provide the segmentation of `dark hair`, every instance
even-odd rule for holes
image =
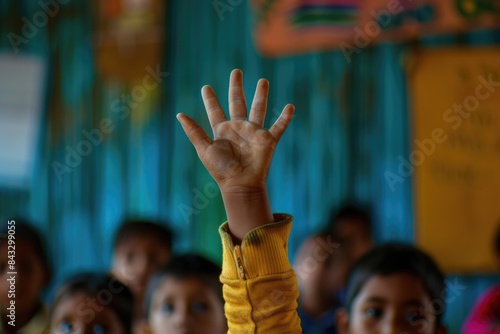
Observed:
[[[184,254],[171,259],[168,264],[153,275],[149,282],[145,298],[146,314],[149,318],[150,309],[154,293],[158,289],[162,282],[167,277],[172,277],[178,279],[184,279],[192,277],[198,278],[218,295],[222,304],[223,304],[222,289],[222,285],[219,280],[219,277],[221,273],[221,268],[209,260],[199,255],[193,254]]]
[[[47,284],[50,282],[52,273],[51,267],[44,242],[39,232],[33,225],[30,221],[24,218],[19,217],[19,218],[8,219],[7,222],[14,221],[16,223],[3,225],[0,229],[0,233],[1,239],[6,239],[8,235],[8,231],[11,229],[15,229],[15,237],[17,241],[21,239],[27,241],[33,248],[34,254],[40,261],[47,274]],[[14,228],[10,227],[14,225]]]
[[[499,222],[497,229],[494,241],[494,247],[495,253],[497,257],[500,257],[500,224]]]
[[[362,257],[353,267],[350,272],[346,292],[346,307],[349,313],[355,299],[369,279],[377,275],[386,276],[399,273],[408,273],[420,279],[427,293],[432,301],[440,299],[445,288],[445,276],[431,257],[422,251],[410,245],[398,243],[389,243],[374,248]],[[436,313],[436,325],[440,324],[444,310],[444,304],[443,309]]]
[[[147,220],[131,219],[127,219],[122,223],[120,227],[116,233],[113,245],[114,249],[115,249],[129,238],[136,236],[146,236],[154,238],[160,241],[168,250],[172,250],[172,245],[173,235],[170,229],[164,224],[158,222]]]
[[[132,334],[132,321],[134,314],[134,299],[130,290],[124,285],[108,274],[98,273],[81,273],[70,277],[64,281],[57,291],[51,312],[53,312],[59,303],[79,293],[84,293],[95,299],[97,303],[100,303],[114,311],[123,326],[126,334]],[[52,322],[52,313],[50,318]]]
[[[328,221],[328,225],[327,229],[330,230],[337,231],[341,222],[345,220],[356,220],[362,223],[367,229],[370,234],[371,232],[372,219],[369,212],[359,206],[352,204],[346,204],[342,206],[339,209],[331,212]]]

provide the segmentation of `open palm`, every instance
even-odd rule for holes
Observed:
[[[229,192],[245,192],[264,189],[274,150],[276,145],[292,118],[294,110],[293,105],[287,105],[276,122],[268,131],[263,128],[267,105],[269,83],[264,79],[259,80],[247,121],[247,111],[242,82],[242,74],[240,70],[233,70],[230,77],[229,94],[229,108],[230,120],[227,120],[218,100],[210,86],[203,87],[202,96],[207,113],[214,135],[214,139],[210,138],[201,127],[188,116],[184,114],[179,114],[178,118],[185,132],[196,149],[199,157],[222,191]]]

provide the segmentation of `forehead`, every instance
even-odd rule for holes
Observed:
[[[398,307],[402,307],[410,303],[418,302],[423,305],[431,302],[430,297],[425,289],[421,279],[413,275],[406,273],[397,273],[385,276],[378,275],[371,277],[364,285],[355,300],[353,306],[355,308],[361,304],[372,301],[378,301]]]
[[[343,219],[338,221],[337,226],[337,231],[339,234],[350,233],[369,233],[369,230],[367,222],[358,218],[345,218]]]
[[[138,234],[125,236],[116,246],[115,252],[126,251],[130,250],[163,249],[166,251],[169,251],[169,247],[167,246],[166,241],[162,241],[159,236],[152,235],[148,233],[143,234]]]
[[[81,321],[87,324],[97,323],[102,323],[111,324],[115,326],[121,326],[119,319],[114,310],[102,303],[97,302],[95,296],[91,296],[84,292],[76,292],[75,294],[65,297],[55,305],[51,319],[51,323],[63,320],[77,322]],[[89,321],[89,314],[91,316]]]
[[[185,298],[183,297],[216,296],[215,292],[206,284],[199,278],[195,277],[178,278],[170,276],[166,276],[161,282],[154,294],[157,298],[174,297],[178,297]]]

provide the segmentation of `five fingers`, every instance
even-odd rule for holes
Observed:
[[[243,90],[242,73],[240,70],[233,70],[230,77],[229,98],[229,102],[230,116],[231,120],[242,120],[246,119],[246,104]],[[249,121],[254,123],[262,127],[265,119],[268,98],[269,82],[265,79],[261,79],[258,83],[250,111]],[[178,114],[177,117],[181,124],[185,132],[199,153],[205,150],[212,141],[201,127],[188,116],[184,114]],[[202,88],[202,94],[203,100],[211,126],[214,131],[217,125],[227,120],[218,100],[213,90],[209,85]],[[284,108],[280,116],[272,126],[269,131],[275,139],[278,142],[292,119],[295,109],[292,104],[288,104]]]

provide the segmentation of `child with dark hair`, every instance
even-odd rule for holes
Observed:
[[[49,284],[51,277],[51,271],[45,246],[39,233],[26,219],[12,219],[7,221],[0,231],[0,303],[2,318],[0,329],[0,333],[18,333],[29,334],[42,333],[48,328],[48,311],[42,302],[41,293]],[[15,288],[11,290],[11,283],[15,283]],[[15,263],[12,268],[10,263]]]
[[[439,303],[439,309],[434,309],[433,302],[442,300],[445,289],[444,276],[430,256],[410,245],[391,243],[377,247],[362,257],[351,270],[348,280],[345,308],[337,314],[338,333],[378,333],[382,332],[413,333],[446,333],[441,323],[444,310],[444,303]]]
[[[112,274],[130,289],[134,295],[136,305],[134,316],[134,321],[135,325],[140,327],[145,320],[145,316],[143,310],[145,288],[152,274],[162,267],[170,260],[172,247],[172,233],[166,225],[147,220],[125,220],[119,229],[116,234],[113,247]]]
[[[462,331],[463,334],[500,334],[500,284],[496,284],[484,293],[476,302],[463,326]],[[499,223],[494,239],[493,248],[497,263],[500,269],[500,225]]]
[[[227,323],[224,314],[224,304],[222,296],[222,285],[219,280],[221,269],[215,264],[201,256],[192,254],[187,254],[175,257],[164,267],[153,276],[149,284],[146,297],[147,316],[150,330],[153,334],[198,333],[222,334],[227,332]]]
[[[338,297],[338,293],[345,283],[346,272],[348,269],[345,249],[341,245],[336,237],[331,234],[324,233],[320,233],[307,238],[301,245],[295,256],[294,268],[298,281],[298,285],[300,293],[298,312],[301,320],[302,329],[304,334],[336,334],[335,319],[336,312],[340,305]]]
[[[131,334],[134,305],[133,295],[127,287],[108,274],[88,273],[82,273],[68,278],[57,291],[50,315],[50,333],[68,334],[72,333],[95,334]]]
[[[371,221],[372,221],[371,216],[366,210],[358,206],[351,204],[345,204],[337,211],[331,213],[328,224],[329,226],[329,230],[338,236],[340,242],[346,250],[349,258],[350,264],[354,264],[357,260],[373,247],[373,243]]]

